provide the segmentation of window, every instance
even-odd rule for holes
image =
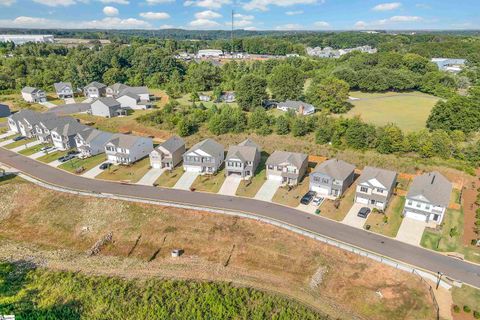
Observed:
[[[327,178],[322,178],[322,183],[326,183],[325,184],[329,183],[329,179]]]
[[[270,170],[273,170],[274,168],[274,166],[272,165],[268,165],[268,169]]]
[[[421,203],[417,202],[416,205],[417,208],[420,208],[421,207]]]
[[[439,217],[441,217],[437,214],[434,214],[433,220],[438,221],[439,221]]]
[[[377,188],[376,191],[381,194],[385,191],[384,190],[379,188]]]
[[[366,193],[368,192],[368,188],[366,187],[362,187],[364,186],[360,187],[360,191]]]
[[[430,210],[430,205],[426,205],[425,208],[426,210]]]
[[[408,202],[409,207],[410,206],[414,203],[410,200]]]

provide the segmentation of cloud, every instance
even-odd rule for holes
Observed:
[[[302,25],[293,23],[289,23],[291,24],[280,25],[275,28],[278,30],[300,30],[304,28]]]
[[[418,22],[423,21],[423,18],[418,16],[393,16],[387,19],[383,19],[370,22],[361,21],[357,21],[354,26],[357,28],[362,29],[367,28],[384,27],[392,25],[413,22]]]
[[[103,13],[108,16],[115,16],[119,14],[119,10],[117,8],[110,6],[105,6],[103,9]]]
[[[190,27],[202,29],[208,29],[217,28],[221,26],[219,23],[213,20],[207,19],[198,19],[191,21],[189,24]]]
[[[143,12],[139,14],[139,16],[145,19],[152,20],[160,20],[169,19],[170,17],[171,16],[167,13],[165,12]]]
[[[255,17],[252,15],[247,15],[236,13],[235,12],[234,17],[235,19],[246,20],[253,20]]]
[[[329,28],[330,26],[331,25],[327,22],[323,21],[317,21],[312,24],[317,28]]]
[[[221,9],[223,5],[227,5],[231,3],[231,0],[188,0],[184,2],[184,6],[196,6],[211,9]]]
[[[0,6],[10,6],[16,2],[16,0],[0,0]]]
[[[105,4],[115,4],[126,5],[130,4],[130,2],[126,0],[101,0],[99,1]]]
[[[275,5],[281,7],[285,7],[297,5],[302,4],[311,4],[322,3],[325,1],[323,0],[250,0],[244,4],[243,7],[246,10],[257,10],[266,11],[268,10],[270,5]]]
[[[390,3],[385,3],[379,4],[374,7],[373,8],[374,11],[388,11],[395,10],[401,7],[402,4],[399,2],[392,2]]]
[[[303,14],[304,12],[303,10],[300,10],[296,11],[289,11],[285,12],[285,14],[290,16]]]
[[[173,25],[169,25],[165,24],[166,25],[162,25],[158,28],[161,29],[171,29],[175,27]]]
[[[195,18],[198,19],[212,19],[221,18],[222,16],[222,15],[216,12],[209,10],[204,11],[195,13]]]
[[[169,3],[176,1],[174,0],[146,0],[146,3],[149,5],[153,5]]]
[[[44,5],[52,7],[57,7],[61,6],[65,7],[70,6],[76,4],[76,1],[74,0],[32,0],[35,2]]]
[[[21,16],[11,20],[0,20],[0,27],[36,28],[74,29],[147,29],[152,28],[152,25],[145,21],[133,18],[121,19],[117,17],[107,17],[101,20],[81,21],[69,21],[57,20],[25,16]]]

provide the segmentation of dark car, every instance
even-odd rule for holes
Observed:
[[[13,138],[13,141],[16,141],[14,142],[19,141],[26,139],[26,137],[24,136],[20,136]]]
[[[309,191],[301,198],[300,203],[304,205],[308,205],[312,200],[316,194],[314,191]]]
[[[68,161],[74,158],[76,156],[72,154],[68,154],[64,156],[59,158],[58,161],[63,163]]]
[[[99,169],[104,170],[108,169],[112,164],[107,162],[102,164],[99,166]]]
[[[79,151],[73,150],[71,150],[66,154],[71,155],[75,155],[79,154]]]
[[[368,207],[362,207],[359,211],[357,215],[359,217],[364,218],[366,219],[368,215],[371,211]]]

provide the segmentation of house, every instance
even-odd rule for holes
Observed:
[[[116,99],[123,109],[144,110],[148,109],[152,107],[152,103],[149,102],[149,100],[141,100],[140,96],[131,92],[127,91],[126,93],[122,94]]]
[[[28,87],[24,87],[21,91],[22,97],[26,102],[32,103],[35,103],[46,102],[47,100],[45,91],[42,90],[37,88],[26,86]]]
[[[186,150],[185,143],[183,139],[177,136],[173,136],[156,147],[150,154],[150,161],[152,168],[165,168],[171,170],[177,166],[182,160],[184,154]]]
[[[354,180],[354,174],[355,166],[342,160],[335,159],[331,159],[320,163],[310,175],[310,190],[316,192],[320,195],[336,198],[340,197],[353,182]]]
[[[113,98],[119,95],[121,91],[127,88],[128,88],[128,86],[124,84],[118,83],[114,83],[116,84],[107,87],[106,90],[106,96],[109,97],[113,97]]]
[[[8,123],[10,130],[16,133],[20,133],[21,135],[30,138],[36,136],[35,125],[39,123],[42,120],[50,119],[56,116],[53,114],[45,113],[41,113],[26,109],[27,110],[22,110],[16,113],[11,115],[8,119]]]
[[[99,116],[109,118],[124,114],[124,110],[122,110],[120,103],[113,98],[109,97],[101,97],[92,102],[90,109],[90,113],[95,116]]]
[[[247,139],[236,146],[231,146],[228,151],[225,161],[225,173],[227,177],[233,175],[241,177],[243,179],[250,179],[254,175],[261,158],[261,148],[255,143],[251,139]]]
[[[276,151],[266,160],[266,175],[268,180],[273,180],[280,181],[284,184],[291,185],[297,185],[306,173],[308,165],[308,157],[306,154],[280,151]]]
[[[105,144],[105,150],[108,161],[114,164],[130,165],[148,156],[153,150],[153,140],[149,138],[131,135],[121,134],[114,134],[110,140]]]
[[[396,183],[397,173],[393,171],[377,168],[366,166],[358,180],[355,197],[355,202],[375,207],[381,210],[385,210],[388,204],[388,202],[393,193]]]
[[[90,129],[90,127],[79,123],[75,121],[68,121],[60,124],[54,128],[50,130],[51,132],[51,138],[54,146],[59,150],[68,150],[76,147],[75,136],[79,133],[86,130]]]
[[[72,84],[69,82],[60,82],[58,83],[54,83],[54,87],[57,95],[59,99],[73,98],[74,96]]]
[[[236,101],[236,97],[235,92],[226,92],[219,96],[217,101],[227,103],[232,103]]]
[[[183,167],[185,171],[190,172],[197,172],[203,174],[212,174],[217,172],[222,164],[224,160],[224,148],[222,145],[211,139],[206,139],[196,144],[186,152],[183,156]]]
[[[105,144],[112,139],[113,135],[112,133],[104,132],[93,128],[89,128],[76,134],[74,138],[77,149],[80,153],[80,158],[86,158],[97,155],[101,153],[105,152]]]
[[[32,110],[27,109],[23,109],[18,112],[11,115],[7,119],[9,130],[15,133],[21,133],[20,128],[20,121],[27,117],[31,119],[36,119],[41,114],[37,112]]]
[[[437,171],[423,174],[414,178],[412,185],[411,185],[407,194],[404,209],[402,215],[413,219],[427,222],[432,221],[437,224],[439,224],[443,221],[444,214],[449,205],[452,188],[452,184],[441,174]]]
[[[0,37],[0,43],[5,42],[12,42],[16,45],[22,45],[28,43],[54,43],[54,36],[52,35],[36,35],[16,34],[1,34]]]
[[[287,112],[290,110],[294,111],[296,114],[303,115],[309,115],[314,113],[316,108],[312,105],[301,101],[296,101],[286,100],[288,101],[278,103],[277,105],[277,109]]]
[[[54,117],[50,118],[41,120],[36,124],[34,126],[36,134],[34,135],[43,143],[53,143],[52,139],[51,130],[65,125],[68,123],[77,123],[76,119],[69,117]]]
[[[209,95],[201,94],[199,96],[199,100],[203,102],[207,102],[211,101],[211,97]]]
[[[84,87],[84,95],[89,98],[96,99],[94,98],[99,98],[103,96],[105,96],[107,87],[105,84],[98,82],[94,81]]]
[[[144,86],[136,87],[132,87],[128,86],[122,90],[118,93],[117,97],[119,97],[128,93],[129,94],[137,95],[141,101],[150,101],[151,99],[151,95],[148,89],[149,88]]]
[[[224,55],[223,51],[222,50],[208,49],[202,49],[204,50],[199,50],[197,54],[197,58],[218,58]]]
[[[431,61],[432,62],[437,65],[438,69],[442,71],[450,72],[454,73],[458,73],[463,70],[464,67],[466,63],[466,59],[460,59],[440,58],[432,58]]]
[[[12,114],[11,113],[10,109],[8,105],[0,104],[0,118],[8,117]]]

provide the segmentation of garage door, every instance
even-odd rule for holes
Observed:
[[[357,197],[356,200],[356,202],[364,204],[369,204],[369,200],[366,198],[361,197]]]
[[[426,221],[426,217],[425,215],[413,212],[407,211],[405,214],[406,217],[421,221]]]
[[[188,172],[196,172],[200,173],[201,171],[201,167],[197,166],[184,166],[184,170]]]
[[[161,164],[159,163],[154,163],[153,162],[152,167],[157,169],[161,168]]]
[[[324,187],[314,186],[313,186],[311,190],[317,192],[318,194],[327,195],[329,194],[329,189]]]
[[[268,180],[282,181],[282,176],[277,175],[273,175],[271,174],[269,175],[268,176]]]

